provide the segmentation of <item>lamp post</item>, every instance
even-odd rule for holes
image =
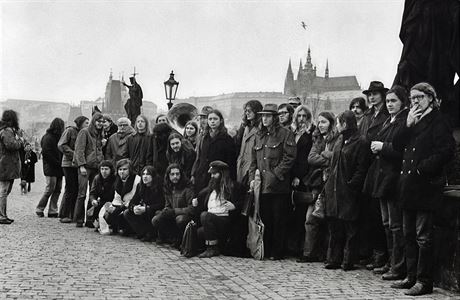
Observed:
[[[168,110],[170,110],[173,105],[172,101],[175,100],[176,95],[179,82],[178,82],[174,79],[174,75],[173,71],[171,71],[170,76],[168,80],[164,82],[165,91],[166,99],[170,101],[167,103],[168,107]]]

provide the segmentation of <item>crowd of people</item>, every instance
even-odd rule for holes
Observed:
[[[288,256],[296,256],[299,263],[324,261],[325,268],[349,271],[361,265],[382,276],[382,280],[394,280],[393,288],[408,289],[407,295],[420,295],[431,293],[433,288],[433,213],[442,194],[444,168],[454,156],[455,143],[450,126],[439,110],[440,102],[433,87],[427,83],[419,83],[407,90],[399,85],[387,90],[381,82],[373,81],[362,97],[352,99],[348,110],[336,115],[326,110],[313,117],[311,110],[297,98],[290,98],[289,103],[264,105],[256,99],[245,103],[242,125],[233,137],[228,133],[222,113],[210,107],[203,107],[198,120],[187,122],[183,133],[173,129],[165,115],[157,116],[151,133],[148,117],[140,115],[132,122],[123,116],[114,123],[109,115],[95,113],[90,120],[84,116],[76,117],[74,126],[64,127],[64,121],[58,118],[53,120],[41,141],[46,188],[36,207],[36,214],[42,218],[48,204],[47,216],[59,218],[62,223],[75,223],[77,227],[90,227],[104,234],[118,234],[135,236],[143,241],[171,245],[179,249],[185,229],[192,220],[197,224],[202,259],[222,254],[244,257],[250,256],[246,242],[250,209],[257,169],[261,180],[259,190],[260,216],[264,225],[263,244],[265,257],[270,260],[280,260]],[[14,221],[7,216],[6,203],[15,178],[27,178],[20,171],[36,161],[21,133],[15,111],[3,111],[0,130],[0,224],[10,224]],[[63,176],[65,180],[64,194],[58,209]],[[23,190],[30,189],[25,179]]]

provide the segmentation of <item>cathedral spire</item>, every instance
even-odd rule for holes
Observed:
[[[313,66],[311,62],[311,52],[310,47],[309,45],[307,55],[307,59],[305,65],[305,69],[307,73],[312,73],[313,71]]]
[[[294,77],[291,64],[291,59],[289,59],[289,62],[285,80],[284,90],[284,94],[287,95],[291,96],[294,95],[295,90],[294,87]]]
[[[325,73],[325,78],[328,79],[329,77],[329,69],[328,64],[328,60],[327,58]]]
[[[310,46],[309,44],[307,55],[307,60],[306,64],[311,64],[311,53]]]

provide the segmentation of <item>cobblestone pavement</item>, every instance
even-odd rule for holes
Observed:
[[[39,218],[35,215],[35,206],[44,188],[41,167],[37,165],[37,180],[31,193],[26,196],[20,196],[18,180],[16,181],[8,203],[8,215],[16,221],[11,225],[0,225],[0,299],[161,299],[165,298],[182,299],[283,299],[287,298],[298,299],[410,299],[402,291],[389,288],[389,283],[364,270],[346,272],[339,270],[324,270],[322,263],[298,264],[292,259],[274,262],[228,257],[205,259],[194,258],[188,259],[180,257],[178,251],[165,247],[144,243],[132,238],[116,236],[102,236],[91,229],[76,228],[74,224],[60,224],[57,219]],[[433,294],[420,299],[460,299],[460,295],[436,288]]]

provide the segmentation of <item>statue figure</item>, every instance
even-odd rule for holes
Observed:
[[[143,93],[141,87],[136,81],[135,77],[134,76],[129,78],[130,80],[131,85],[127,85],[123,80],[123,85],[127,87],[129,90],[129,98],[126,103],[124,107],[128,117],[131,121],[131,124],[134,124],[137,117],[137,116],[141,114],[141,112],[140,108],[142,105]]]

